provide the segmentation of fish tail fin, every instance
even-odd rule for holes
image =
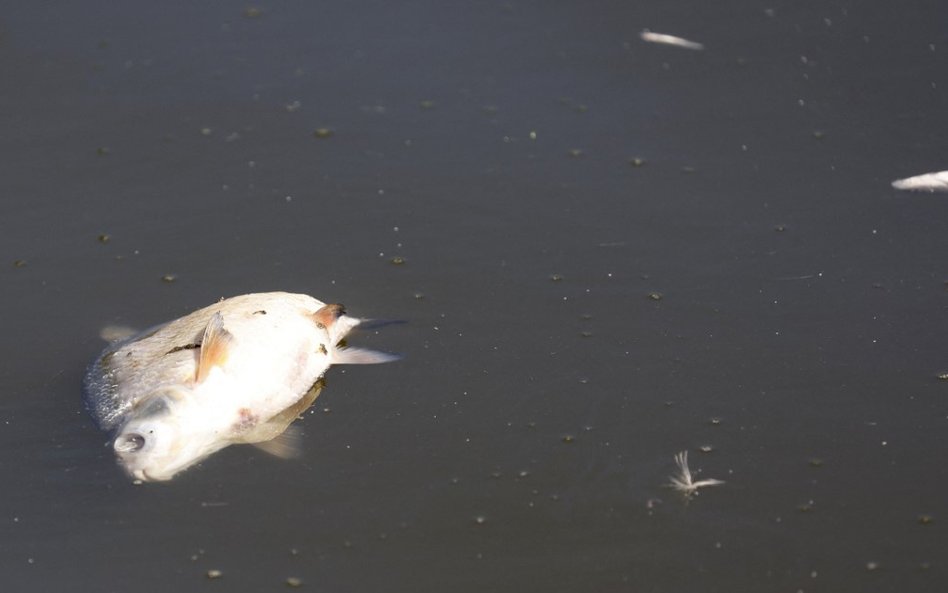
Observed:
[[[393,362],[402,358],[400,355],[382,352],[368,349],[352,347],[348,347],[343,349],[337,349],[333,354],[333,364],[376,364]]]

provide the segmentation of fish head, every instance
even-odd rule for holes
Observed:
[[[194,426],[189,420],[193,415],[189,400],[180,389],[158,391],[142,400],[116,434],[112,445],[120,464],[132,478],[143,481],[165,481],[228,444],[220,439],[211,426],[206,429]]]

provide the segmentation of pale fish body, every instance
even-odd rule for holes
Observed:
[[[691,50],[700,51],[704,49],[704,45],[700,43],[676,36],[667,34],[653,32],[645,28],[640,34],[640,38],[646,42],[673,46]]]
[[[944,171],[927,173],[893,181],[892,186],[896,189],[935,192],[935,191],[948,192],[948,170]]]
[[[321,387],[321,378],[332,364],[390,362],[395,356],[361,349],[340,347],[340,342],[361,320],[346,315],[342,305],[325,303],[306,295],[275,292],[250,294],[226,299],[122,342],[111,344],[91,367],[85,379],[85,394],[92,414],[102,429],[114,431],[113,446],[120,464],[133,478],[144,481],[166,480],[222,448],[235,443],[254,443],[275,454],[287,456],[292,452],[282,440],[289,425],[313,402]]]

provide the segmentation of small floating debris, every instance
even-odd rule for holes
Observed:
[[[109,155],[111,151],[108,147],[98,147],[96,150],[97,155],[100,156],[105,156]]]
[[[390,259],[390,263],[393,265],[399,266],[405,264],[406,260],[403,257],[399,256],[395,256]]]
[[[173,274],[166,274],[160,279],[165,283],[174,283],[177,279],[177,275]]]
[[[99,234],[97,238],[98,242],[104,244],[108,243],[111,239],[110,235],[108,234]]]
[[[931,525],[934,521],[934,516],[926,514],[918,515],[918,523],[922,525]]]
[[[206,577],[209,579],[220,579],[223,575],[223,571],[216,569],[211,569],[206,572]]]
[[[634,157],[629,160],[629,165],[636,168],[644,166],[646,162],[645,159],[638,157]]]
[[[424,110],[430,110],[435,109],[436,105],[435,101],[431,100],[423,100],[419,102],[419,107]]]
[[[663,299],[664,297],[663,293],[659,292],[651,292],[647,294],[647,298],[654,301],[659,301]]]
[[[253,19],[260,18],[263,14],[263,10],[258,7],[248,6],[242,12],[242,16],[249,19]]]
[[[894,189],[915,191],[942,192],[948,192],[948,170],[944,171],[923,174],[893,181],[891,185]]]
[[[940,373],[936,375],[936,378],[941,381],[948,381],[948,372],[943,372],[945,373]],[[17,260],[20,261],[22,260]]]
[[[678,468],[678,474],[672,475],[669,479],[669,486],[688,496],[696,494],[699,488],[724,484],[726,482],[715,479],[709,479],[694,481],[688,465],[688,452],[684,450],[675,455],[675,462]]]
[[[578,148],[574,148],[569,150],[567,154],[571,157],[574,158],[580,158],[585,155],[584,154],[584,150]]]
[[[335,132],[329,128],[318,128],[313,132],[313,136],[318,139],[327,139],[333,137]]]
[[[13,265],[14,267],[19,268],[26,266],[27,263],[26,260],[20,259],[16,259],[18,260],[14,260]]]
[[[302,579],[295,577],[287,577],[285,582],[288,587],[296,588],[301,587],[303,583]]]
[[[686,49],[699,51],[704,49],[704,45],[700,43],[676,36],[667,34],[658,33],[645,29],[640,33],[640,37],[644,42],[669,45]]]
[[[555,273],[550,275],[550,279],[551,281],[556,282],[562,281],[564,279],[563,275]]]

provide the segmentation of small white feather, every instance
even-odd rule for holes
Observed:
[[[678,468],[678,473],[669,477],[669,486],[688,496],[695,494],[699,488],[724,484],[724,481],[715,479],[707,479],[698,481],[694,481],[688,465],[688,451],[681,451],[675,455],[675,462]]]

